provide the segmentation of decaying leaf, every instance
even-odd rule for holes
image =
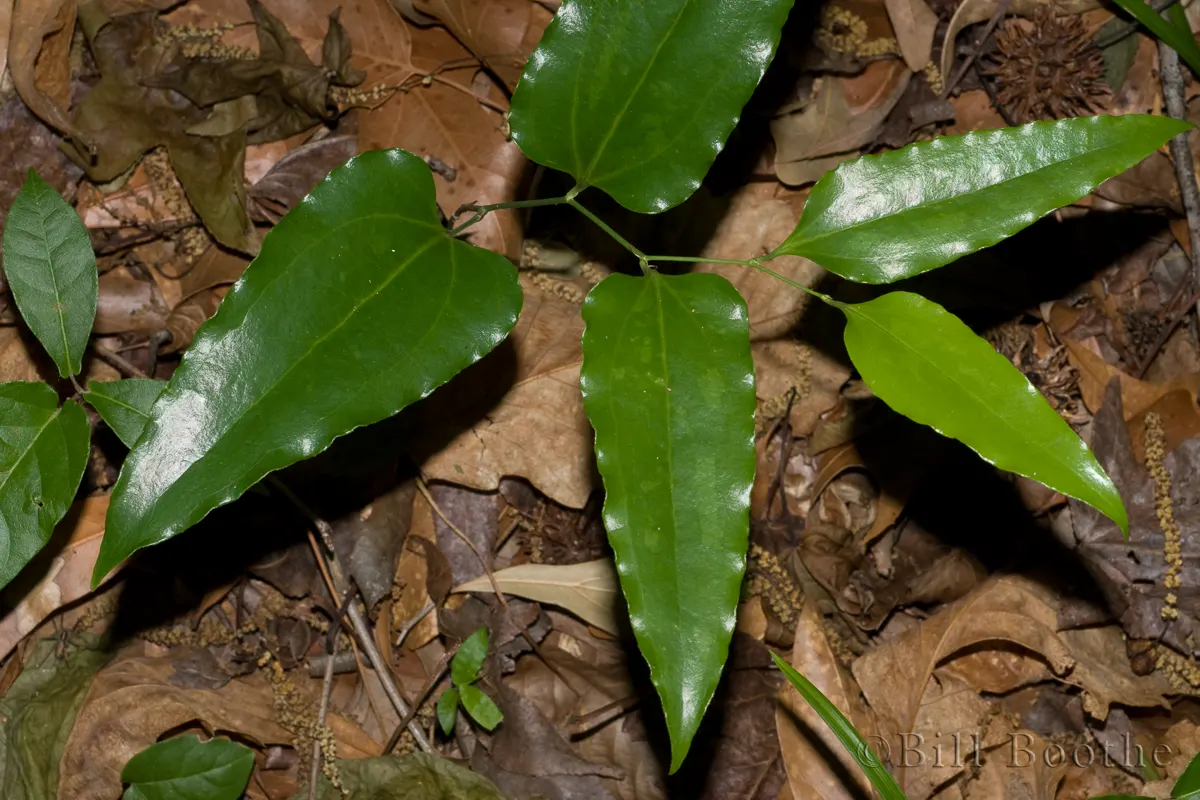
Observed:
[[[134,278],[123,270],[117,269],[100,276],[96,318],[93,327],[94,333],[104,335],[132,332],[146,334],[163,330],[170,312],[157,286],[153,281]]]
[[[341,800],[345,797],[352,797],[356,800],[506,800],[496,787],[485,778],[436,754],[415,753],[405,756],[387,756],[357,760],[342,760],[338,762],[338,769],[345,792],[333,786],[322,776],[316,796],[320,800]],[[293,800],[307,800],[311,796],[305,788],[293,796]]]
[[[1178,391],[1185,391],[1195,400],[1200,387],[1200,374],[1184,375],[1170,381],[1158,383],[1136,379],[1107,362],[1084,345],[1065,337],[1062,339],[1071,362],[1079,371],[1079,387],[1085,404],[1090,411],[1097,414],[1103,405],[1107,387],[1114,378],[1119,380],[1123,412],[1125,420],[1131,420],[1139,416],[1168,394]]]
[[[924,0],[886,0],[886,6],[901,53],[910,70],[917,72],[923,70],[930,61],[934,36],[939,19]]]
[[[301,200],[334,168],[345,162],[357,153],[357,141],[355,135],[339,133],[308,142],[290,151],[272,166],[269,171],[250,189],[251,213],[255,218],[275,223]]]
[[[31,110],[42,120],[61,133],[79,137],[79,133],[71,123],[66,112],[70,91],[70,68],[68,57],[76,20],[76,0],[22,0],[12,6],[11,26],[8,39],[8,66],[14,87]]]
[[[557,606],[573,612],[592,625],[616,636],[622,631],[618,614],[623,612],[617,575],[612,560],[607,558],[573,565],[523,564],[495,571],[494,577],[502,592]],[[455,587],[452,592],[493,592],[492,583],[484,576]]]

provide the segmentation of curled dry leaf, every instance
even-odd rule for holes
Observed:
[[[522,279],[524,302],[516,328],[494,352],[439,390],[440,402],[421,406],[423,418],[416,450],[428,479],[445,480],[484,490],[494,490],[504,476],[523,476],[548,497],[571,508],[582,508],[593,490],[599,485],[592,458],[592,432],[583,409],[579,378],[582,355],[580,340],[583,324],[577,304],[535,287],[526,277]],[[480,420],[467,430],[461,430],[463,420]]]
[[[1019,797],[1023,800],[1054,800],[1059,786],[1068,770],[1068,758],[1055,762],[1056,752],[1046,740],[1032,731],[1019,730],[1012,733],[1011,745],[990,752],[985,758],[982,769],[965,785],[970,800],[1006,800]],[[1050,759],[1047,764],[1047,753]]]
[[[1112,365],[1081,343],[1062,337],[1069,359],[1079,373],[1079,388],[1085,404],[1093,414],[1098,413],[1103,405],[1107,386],[1115,378],[1119,380],[1124,419],[1128,421],[1140,416],[1170,393],[1185,390],[1195,401],[1200,390],[1200,373],[1181,376],[1169,381],[1157,383],[1136,379]]]
[[[290,151],[274,164],[264,176],[254,184],[249,193],[252,218],[274,224],[304,198],[328,173],[357,153],[357,138],[352,134],[339,133],[308,142]]]
[[[618,614],[623,615],[618,579],[611,558],[570,565],[536,564],[523,564],[499,570],[494,573],[496,583],[504,593],[560,607],[575,613],[585,621],[610,634],[617,635],[622,631]],[[484,576],[455,587],[452,592],[493,592],[492,583]]]
[[[180,352],[190,346],[200,326],[215,313],[221,301],[230,288],[228,285],[220,285],[194,294],[174,308],[166,319],[165,327],[172,337],[162,349],[164,353]]]
[[[175,654],[185,652],[181,649],[164,658],[136,656],[116,661],[96,675],[79,712],[62,757],[58,798],[74,800],[108,800],[121,794],[120,772],[130,757],[154,743],[161,734],[197,720],[208,730],[233,733],[262,745],[289,745],[293,737],[276,723],[271,689],[260,675],[233,679],[218,689],[187,689],[172,683]]]
[[[939,21],[937,16],[929,7],[925,0],[886,0],[886,6],[901,53],[910,70],[917,72],[923,70],[930,61],[935,31]]]
[[[56,610],[91,593],[91,575],[104,531],[105,517],[110,500],[106,494],[76,502],[56,531],[54,539],[66,539],[60,550],[53,539],[37,558],[21,573],[11,590],[21,591],[20,600],[0,620],[0,659],[4,659],[24,637]]]
[[[219,286],[231,285],[239,279],[249,264],[249,259],[215,244],[209,247],[200,257],[195,264],[180,281],[181,303],[201,293]]]
[[[776,725],[784,764],[793,797],[826,800],[849,800],[871,794],[871,786],[863,772],[815,710],[788,684],[780,691],[780,703],[775,712]],[[873,717],[862,701],[858,685],[839,661],[828,640],[813,602],[804,605],[798,622],[790,661],[793,667],[807,678],[851,721],[862,736],[870,743],[877,735]],[[847,787],[846,777],[854,783]]]
[[[414,498],[409,533],[397,564],[395,585],[399,587],[399,595],[392,608],[393,627],[400,627],[408,624],[420,614],[432,600],[428,587],[429,579],[435,568],[430,562],[429,551],[436,551],[436,536],[433,520],[433,511],[423,494],[417,494]],[[436,607],[425,615],[409,633],[401,644],[407,649],[416,650],[438,637],[438,611]],[[418,545],[418,540],[425,544]]]
[[[70,75],[69,52],[75,25],[76,0],[23,0],[12,5],[12,14],[8,42],[8,65],[14,88],[32,111],[42,120],[61,133],[76,136],[76,131],[66,112],[70,94]]]

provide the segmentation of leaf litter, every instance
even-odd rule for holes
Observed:
[[[316,796],[690,798],[861,797],[866,785],[811,711],[770,669],[769,649],[785,655],[891,755],[886,760],[910,797],[1070,797],[1155,792],[1160,787],[1131,764],[1093,770],[1072,762],[1011,770],[1015,742],[1033,752],[1171,748],[1160,774],[1174,777],[1200,742],[1185,708],[1200,689],[1195,649],[1194,452],[1200,431],[1200,347],[1187,313],[1187,241],[1171,161],[1160,153],[993,253],[935,275],[922,290],[960,308],[1088,440],[1121,489],[1134,522],[1129,541],[1095,512],[1027,481],[1002,479],[891,415],[855,378],[831,324],[803,293],[729,264],[698,267],[728,277],[747,300],[756,370],[758,475],[752,491],[752,542],[732,658],[694,756],[676,778],[666,777],[665,733],[633,650],[599,511],[601,498],[578,384],[580,303],[593,284],[625,266],[554,214],[493,213],[469,237],[520,264],[525,305],[516,331],[502,347],[421,405],[287,474],[329,521],[367,600],[372,635],[393,675],[381,676],[362,658],[320,576],[299,519],[266,491],[225,510],[202,535],[257,543],[242,562],[179,548],[89,590],[106,500],[125,450],[115,437],[97,439],[83,496],[47,551],[7,590],[0,625],[0,768],[16,797],[117,797],[124,761],[149,744],[182,731],[234,737],[256,751],[248,797],[305,798],[314,741],[329,760]],[[529,165],[506,136],[507,99],[557,3],[528,0],[365,0],[357,3],[221,0],[43,0],[0,11],[10,82],[1,85],[0,215],[30,166],[75,204],[99,254],[100,309],[93,340],[88,377],[168,376],[272,226],[334,167],[363,150],[401,145],[431,164],[442,210],[515,199],[531,190]],[[751,100],[740,133],[682,219],[645,223],[639,234],[715,259],[766,254],[790,232],[812,181],[841,160],[942,134],[1002,126],[1009,119],[1079,110],[1151,112],[1157,104],[1156,49],[1140,32],[1094,53],[1091,37],[1120,20],[1089,2],[831,0],[788,29],[767,91]],[[482,624],[495,645],[479,682],[506,717],[491,735],[462,721],[451,737],[436,735],[434,711],[454,648]],[[1026,57],[1103,60],[1107,88],[1016,81]],[[29,335],[0,306],[0,377],[38,380],[49,373]],[[772,265],[793,281],[865,300],[805,259],[788,257]],[[407,729],[387,696],[389,679],[416,708]],[[938,766],[931,748],[955,740],[964,758]],[[905,766],[903,735],[920,734],[921,763]],[[328,713],[318,716],[325,663],[333,669]],[[421,753],[429,737],[446,759]]]

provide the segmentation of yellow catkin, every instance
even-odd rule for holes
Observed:
[[[1154,483],[1156,516],[1164,537],[1163,553],[1166,564],[1163,586],[1167,591],[1161,611],[1162,618],[1169,621],[1178,618],[1178,599],[1175,591],[1181,587],[1182,553],[1182,534],[1174,516],[1171,495],[1171,477],[1165,466],[1165,436],[1160,415],[1150,411],[1145,418],[1145,445],[1146,463]]]
[[[748,595],[761,597],[771,609],[782,623],[789,628],[794,625],[798,617],[802,601],[801,593],[790,575],[775,555],[757,544],[752,544],[750,548],[746,590]]]
[[[898,50],[896,39],[889,37],[882,37],[872,40],[868,38],[868,27],[867,22],[850,10],[836,5],[826,5],[822,10],[819,25],[814,35],[814,42],[827,53],[845,55],[858,58],[869,58],[895,54]]]
[[[1155,667],[1161,671],[1172,685],[1181,691],[1192,693],[1200,687],[1200,669],[1193,660],[1183,656],[1166,646],[1158,645],[1155,651]]]
[[[931,91],[936,95],[941,95],[944,89],[944,79],[937,64],[931,60],[925,66],[923,71]]]

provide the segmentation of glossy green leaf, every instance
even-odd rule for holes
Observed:
[[[121,772],[121,782],[129,784],[123,800],[238,800],[247,784],[254,765],[254,752],[247,747],[227,739],[214,738],[203,743],[194,733],[159,742],[133,756]]]
[[[1200,754],[1194,756],[1176,782],[1171,791],[1171,797],[1177,800],[1194,797],[1200,794]]]
[[[768,258],[786,254],[805,256],[834,273],[854,281],[876,284],[889,283],[937,268],[1011,236],[1057,208],[1078,200],[1104,181],[1141,161],[1174,135],[1191,128],[1191,124],[1166,117],[1133,115],[1092,117],[1039,122],[1013,128],[981,131],[914,144],[899,150],[844,162],[815,184],[796,229]]]
[[[11,208],[2,237],[5,272],[14,298],[24,320],[54,361],[62,377],[80,373],[82,359],[96,314],[98,286],[96,261],[85,226],[72,207],[31,169]]]
[[[875,789],[884,800],[906,800],[906,796],[855,727],[821,691],[777,654],[772,652],[771,657],[792,686],[818,714],[836,736],[870,781]]]
[[[729,282],[715,274],[662,275],[655,271],[642,278],[612,274],[591,291],[584,305],[582,387],[586,411],[595,431],[596,458],[606,491],[604,518],[634,631],[663,706],[672,745],[672,772],[680,766],[720,677],[733,629],[748,542],[749,494],[754,474],[754,375],[745,302]]]
[[[892,292],[862,304],[838,304],[846,316],[845,342],[851,359],[872,391],[897,412],[966,444],[995,466],[1035,479],[1056,490],[1095,507],[1128,532],[1128,520],[1120,495],[1089,449],[1018,370],[986,342],[939,305],[909,292]]]
[[[132,378],[108,382],[90,382],[88,390],[81,395],[91,405],[125,445],[132,448],[150,420],[150,411],[155,401],[165,389],[167,382],[161,380]]]
[[[459,688],[462,706],[473,720],[485,729],[491,731],[497,727],[503,719],[503,715],[492,699],[488,696],[475,684],[467,684]]]
[[[515,268],[504,257],[457,240],[439,222],[431,173],[421,158],[400,149],[362,153],[331,173],[266,236],[261,252],[195,339],[154,409],[154,417],[126,460],[110,504],[105,535],[94,574],[96,581],[137,549],[164,541],[193,525],[214,508],[235,499],[266,474],[323,451],[339,435],[387,417],[428,394],[496,346],[514,326],[522,302]]]
[[[440,695],[436,704],[436,713],[439,725],[444,734],[448,736],[453,733],[457,715],[457,710],[459,703],[459,691],[455,688],[449,688]]]
[[[1177,27],[1166,20],[1148,4],[1142,0],[1113,0],[1117,5],[1126,11],[1155,36],[1176,51],[1179,56],[1200,76],[1200,49],[1188,27]]]
[[[462,686],[473,682],[478,676],[487,654],[488,646],[488,631],[485,626],[481,626],[462,643],[454,656],[451,666],[451,673],[452,681],[455,686]]]
[[[733,129],[773,55],[793,0],[565,0],[526,64],[524,74],[513,95],[509,120],[513,138],[530,159],[573,175],[580,187],[597,186],[630,210],[646,213],[661,212],[682,202],[695,191]]]
[[[85,468],[89,451],[90,428],[83,408],[69,399],[59,408],[57,394],[48,385],[40,383],[13,382],[0,384],[0,587],[7,585],[48,541],[55,526],[65,515],[74,497]]]

